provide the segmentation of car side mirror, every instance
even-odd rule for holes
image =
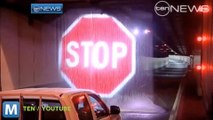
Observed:
[[[120,114],[120,108],[117,106],[110,106],[110,110],[111,114]]]

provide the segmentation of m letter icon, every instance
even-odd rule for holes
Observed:
[[[16,101],[6,101],[4,102],[3,103],[3,107],[2,105],[3,108],[3,112],[2,110],[3,114],[2,112],[4,118],[19,118],[20,110],[20,103]]]

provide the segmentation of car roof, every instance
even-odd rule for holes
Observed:
[[[94,92],[90,90],[80,89],[64,88],[23,88],[25,89],[10,90],[6,91],[2,91],[0,92],[0,96],[11,96],[11,95],[15,96],[19,96],[20,94],[24,95],[37,96],[53,96],[60,97],[65,94],[69,94],[82,93],[92,93]]]

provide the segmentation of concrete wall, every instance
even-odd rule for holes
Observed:
[[[56,35],[56,29],[50,24],[46,24],[36,21],[33,22],[33,24],[29,24],[28,18],[25,16],[17,13],[13,11],[1,8],[0,11],[0,29],[1,51],[1,77],[2,89],[5,90],[26,87],[38,85],[43,85],[45,84],[61,82],[62,80],[59,74],[58,69],[58,40]]]
[[[140,63],[143,68],[140,68],[146,70],[151,70],[159,68],[167,65],[168,63],[168,57],[162,58],[157,58],[147,57],[141,56],[140,59]]]
[[[201,64],[201,56],[199,55],[194,55],[193,58],[193,67],[197,67],[196,66]]]
[[[161,67],[171,67],[173,60],[175,63],[176,64],[181,63],[178,65],[174,67],[177,68],[186,68],[190,63],[190,57],[186,56],[174,55],[169,55],[168,57],[162,58],[157,58],[149,57],[141,56],[139,60],[140,60],[140,61],[139,65],[140,64],[144,67],[140,69],[149,70],[157,69]]]
[[[190,58],[191,57],[187,56],[173,55],[169,55],[169,59],[172,60],[176,60],[182,62],[184,62],[190,64]]]

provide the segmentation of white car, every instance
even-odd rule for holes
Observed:
[[[110,110],[99,96],[93,92],[85,90],[73,90],[69,88],[25,88],[27,89],[22,89],[6,91],[0,92],[1,109],[0,110],[1,113],[0,120],[120,120],[121,118],[119,114],[120,112],[120,108],[116,106],[110,106]],[[19,109],[17,116],[7,116],[9,112],[11,115],[16,113],[14,105],[10,110],[9,108],[5,109],[5,104],[10,103],[10,102],[19,104],[18,111]],[[6,114],[3,112],[7,112]]]

